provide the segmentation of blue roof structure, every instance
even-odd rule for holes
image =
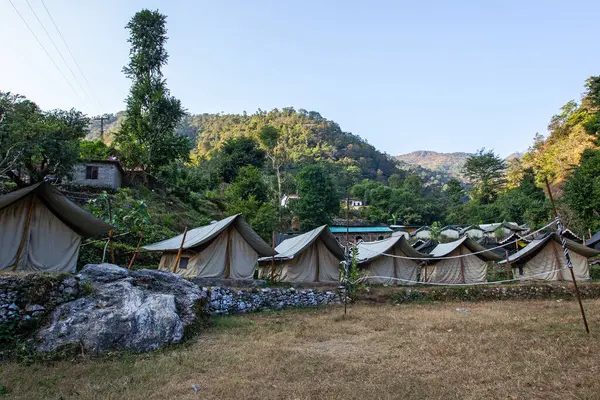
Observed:
[[[370,226],[366,227],[349,227],[348,230],[349,233],[389,233],[394,232],[389,227],[383,226]],[[345,233],[347,228],[344,226],[334,226],[330,227],[331,233]]]

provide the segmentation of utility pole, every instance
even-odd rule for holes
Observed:
[[[107,120],[110,118],[105,114],[97,118],[94,118],[94,120],[99,120],[100,122],[100,124],[101,136],[99,137],[103,138],[104,130],[104,122],[105,118]]]

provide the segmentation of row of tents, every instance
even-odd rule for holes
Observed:
[[[256,269],[259,277],[294,283],[323,282],[332,283],[340,281],[340,263],[345,260],[344,250],[326,225],[286,239],[273,249],[248,225],[241,215],[235,215],[209,225],[193,229],[172,238],[142,247],[145,251],[162,253],[159,269],[178,273],[187,278],[254,279]],[[486,248],[467,236],[449,243],[438,244],[428,249],[413,248],[403,236],[393,236],[384,240],[357,243],[357,263],[369,281],[382,284],[427,282],[432,283],[477,283],[487,281],[488,262],[509,263],[515,275],[546,280],[563,280],[567,277],[564,271],[565,263],[559,238],[556,234],[548,234],[532,241],[507,259],[501,254]],[[107,233],[112,227],[74,204],[50,184],[41,183],[0,197],[0,270],[56,272],[74,272],[82,239]],[[588,258],[600,254],[597,250],[567,239],[576,279],[589,280]]]

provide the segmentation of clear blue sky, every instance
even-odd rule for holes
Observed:
[[[600,2],[594,1],[355,1],[166,1],[110,0],[104,1],[44,0],[102,105],[91,106],[91,95],[75,94],[49,60],[7,0],[1,0],[0,11],[0,90],[22,93],[44,108],[77,108],[90,115],[121,110],[130,85],[120,70],[128,58],[127,31],[123,28],[132,15],[141,8],[157,9],[168,15],[170,63],[164,72],[171,90],[191,113],[214,112],[237,113],[291,106],[320,112],[324,117],[338,122],[343,130],[358,134],[383,151],[394,154],[423,149],[445,152],[460,151],[472,152],[481,147],[492,148],[502,155],[528,148],[536,131],[545,134],[548,121],[568,99],[579,99],[587,76],[600,74],[600,54],[598,50]],[[76,89],[81,92],[24,0],[12,0]],[[69,62],[69,57],[39,0],[28,0]]]

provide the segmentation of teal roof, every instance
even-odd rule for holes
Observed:
[[[348,230],[349,233],[389,233],[394,232],[389,227],[381,226],[358,227],[349,227]],[[345,233],[347,228],[344,226],[334,226],[330,227],[331,233]]]

